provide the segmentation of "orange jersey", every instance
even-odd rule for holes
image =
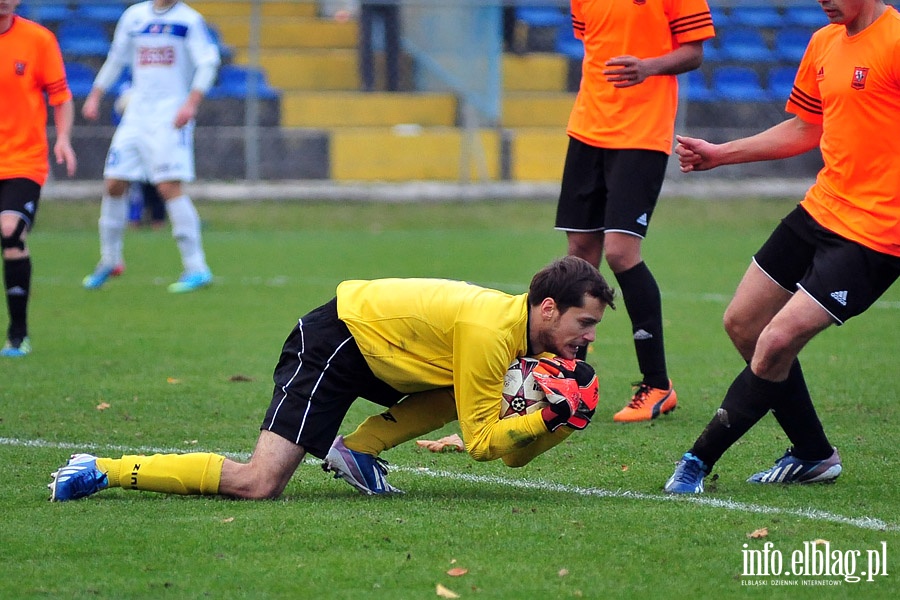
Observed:
[[[47,115],[46,103],[57,106],[73,98],[67,84],[62,56],[55,36],[45,27],[15,15],[11,28],[0,36],[0,93],[2,97],[0,113],[0,179],[24,177],[43,185],[49,172],[47,135],[46,131]]]
[[[585,52],[580,88],[568,123],[567,134],[594,147],[658,150],[670,154],[672,146],[678,97],[677,76],[654,76],[633,87],[615,89],[603,73],[606,61],[617,56],[630,55],[642,59],[662,56],[678,48],[681,44],[713,38],[715,34],[707,0],[570,0],[575,36],[583,40]]]
[[[823,129],[820,145],[824,166],[801,204],[819,224],[837,234],[880,252],[900,257],[900,13],[889,7],[876,21],[857,35],[849,37],[843,25],[828,25],[814,33],[802,61],[785,110],[809,122],[821,124]]]

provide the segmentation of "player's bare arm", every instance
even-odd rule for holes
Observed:
[[[677,145],[674,152],[679,156],[680,170],[684,173],[707,170],[723,165],[772,160],[796,156],[817,147],[822,133],[822,124],[809,123],[797,117],[793,117],[755,135],[720,144],[712,144],[704,140],[676,135]]]
[[[703,53],[702,42],[692,42],[683,45],[669,53],[658,57],[642,59],[628,55],[620,56],[609,59],[605,64],[606,68],[603,72],[609,82],[618,88],[630,87],[641,83],[649,77],[661,75],[675,75],[695,69],[701,65]]]
[[[71,145],[71,132],[74,119],[74,107],[72,99],[54,107],[54,119],[56,130],[56,141],[54,145],[54,154],[57,164],[66,164],[67,176],[72,177],[75,175],[77,164],[76,156]]]

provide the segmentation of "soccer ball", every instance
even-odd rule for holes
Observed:
[[[515,359],[509,367],[505,375],[500,410],[500,419],[522,416],[542,409],[549,404],[545,394],[539,384],[535,381],[534,372],[539,363],[538,359],[524,357]]]

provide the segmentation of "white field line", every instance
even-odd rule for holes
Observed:
[[[813,508],[795,509],[761,505],[705,496],[674,496],[666,494],[650,494],[625,490],[609,490],[569,485],[539,480],[514,479],[489,475],[476,475],[424,468],[405,467],[394,465],[390,469],[416,475],[529,490],[549,491],[565,494],[601,498],[619,498],[631,501],[677,502],[694,504],[700,506],[755,514],[792,516],[815,521],[836,523],[864,529],[884,531],[900,531],[900,524],[889,523],[874,517],[849,517]],[[7,446],[45,448],[78,451],[97,451],[136,454],[175,453],[202,451],[210,451],[199,448],[124,447],[114,445],[80,444],[0,437],[0,445]],[[240,460],[247,460],[250,453],[227,453],[228,456]],[[316,459],[306,459],[304,466],[319,466],[321,462]]]

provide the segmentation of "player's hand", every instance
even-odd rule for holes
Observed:
[[[77,166],[77,161],[75,153],[68,139],[58,138],[54,146],[54,154],[57,164],[65,164],[68,177],[74,177]]]
[[[197,111],[196,107],[192,102],[187,102],[179,108],[174,121],[174,127],[178,129],[182,128],[195,118]]]
[[[721,164],[716,155],[718,146],[701,139],[684,136],[676,135],[677,144],[674,151],[678,156],[680,169],[683,173],[688,173],[694,171],[702,171],[711,169]]]
[[[575,429],[582,430],[590,423],[599,400],[599,385],[594,369],[583,360],[557,359],[540,359],[540,363],[534,374],[536,382],[542,387],[550,404],[542,410],[542,415],[549,430],[553,431],[564,424]]]
[[[92,121],[96,121],[99,116],[99,111],[100,99],[99,95],[89,94],[84,103],[82,109],[82,114],[85,119]]]
[[[622,88],[634,86],[639,84],[646,80],[651,74],[642,60],[636,57],[628,55],[624,55],[608,59],[604,66],[603,74],[608,82],[613,84],[613,87]]]

